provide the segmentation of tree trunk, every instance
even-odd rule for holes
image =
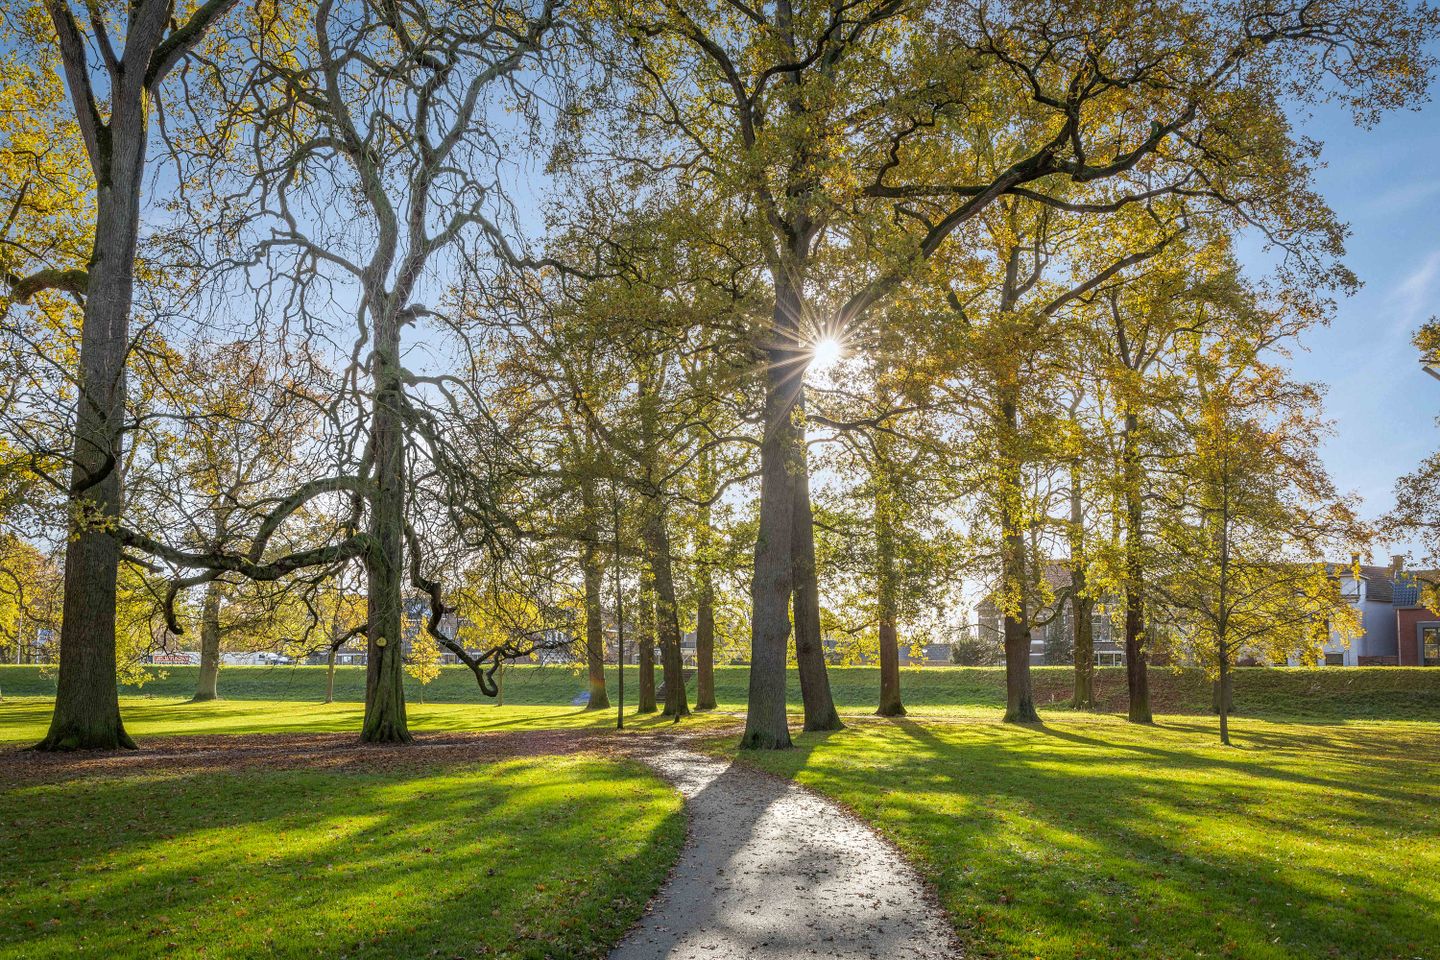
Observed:
[[[777,277],[774,323],[775,341],[768,347],[760,463],[761,480],[759,521],[752,582],[752,633],[746,726],[740,746],[749,749],[783,749],[792,746],[786,712],[786,660],[791,628],[790,605],[794,582],[792,550],[795,496],[791,413],[802,375],[792,338],[787,341],[785,331],[793,331],[800,306],[800,295],[781,275]]]
[[[1219,716],[1220,737],[1222,744],[1229,746],[1230,742],[1228,723],[1228,717],[1233,707],[1233,679],[1227,655],[1224,651],[1222,643],[1222,650],[1219,660],[1219,677],[1215,685],[1215,694],[1216,706]]]
[[[665,703],[663,715],[677,719],[690,713],[684,677],[677,603],[674,586],[670,544],[663,501],[655,496],[649,505],[651,513],[646,522],[647,551],[651,566],[655,595],[656,634],[659,642],[665,689]]]
[[[1137,443],[1138,420],[1134,412],[1126,413],[1122,447],[1126,510],[1126,590],[1125,642],[1127,682],[1129,700],[1128,715],[1129,722],[1149,724],[1153,722],[1150,700],[1147,665],[1144,649],[1144,617],[1143,562],[1141,556],[1141,543],[1143,524],[1143,494]]]
[[[638,672],[637,713],[653,713],[657,711],[655,672],[655,639],[656,609],[651,571],[648,567],[641,570],[640,581],[639,609],[637,615],[637,650]]]
[[[798,466],[792,480],[795,501],[792,516],[793,616],[797,665],[804,709],[804,731],[827,731],[843,729],[844,725],[835,708],[829,682],[820,621],[812,510],[809,492],[808,465],[803,426],[803,385],[791,421],[798,422],[791,432]]]
[[[714,676],[714,591],[707,567],[699,575],[700,580],[697,602],[696,645],[697,689],[696,710],[714,710],[717,706]]]
[[[69,504],[70,525],[65,554],[63,607],[57,690],[50,729],[36,749],[47,750],[135,748],[120,718],[116,672],[116,602],[120,544],[102,528],[122,513],[123,427],[127,386],[126,368],[139,222],[139,205],[148,135],[148,96],[139,77],[122,77],[116,82],[96,186],[96,230],[89,266],[80,347],[77,406]]]
[[[218,579],[207,582],[202,608],[201,637],[201,659],[198,684],[192,701],[205,701],[218,699],[217,687],[220,658],[220,632],[219,613],[221,588]]]
[[[1070,468],[1070,490],[1071,512],[1069,536],[1071,584],[1071,606],[1075,672],[1072,706],[1077,709],[1095,709],[1094,666],[1093,601],[1087,596],[1086,553],[1081,471],[1078,459]]]
[[[1026,576],[1026,555],[1024,534],[1021,528],[1020,506],[1023,495],[1023,478],[1018,457],[1018,408],[1012,396],[1001,403],[1004,466],[1002,472],[1002,481],[1005,487],[1001,494],[1002,572],[1006,611],[1003,626],[1006,666],[1007,703],[1004,718],[1005,722],[1040,722],[1034,703],[1030,664],[1031,644]],[[1012,613],[1009,608],[1012,604],[1018,605]]]
[[[713,532],[709,499],[714,493],[714,479],[709,450],[700,454],[700,472],[699,495],[703,502],[699,509],[697,547],[695,563],[697,607],[696,630],[697,711],[715,709],[717,705],[714,681],[714,587],[711,573]]]
[[[410,742],[404,697],[403,668],[404,475],[403,425],[400,412],[402,403],[398,320],[383,294],[371,293],[371,311],[375,311],[374,364],[375,394],[371,443],[374,462],[374,494],[371,507],[371,545],[365,558],[368,581],[368,653],[365,714],[361,737],[364,742]]]
[[[328,704],[333,703],[334,699],[334,686],[336,653],[336,649],[332,644],[327,655],[327,672],[325,697],[324,702]]]
[[[586,706],[587,710],[609,709],[609,703],[606,686],[604,659],[604,643],[601,599],[600,595],[603,573],[600,567],[596,542],[598,530],[592,523],[587,531],[587,540],[582,549],[581,563],[585,590],[585,648],[588,672],[589,699]]]
[[[906,712],[901,699],[898,642],[898,572],[895,553],[895,537],[892,499],[895,495],[884,463],[877,463],[875,470],[876,581],[880,675],[880,693],[876,714],[880,716],[904,716]],[[884,447],[877,439],[877,458]]]
[[[1094,687],[1094,659],[1093,600],[1077,595],[1071,597],[1072,615],[1076,621],[1073,628],[1075,669],[1072,708],[1092,710],[1096,707]]]

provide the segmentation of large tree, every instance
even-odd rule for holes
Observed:
[[[41,35],[38,18],[19,16],[27,43],[56,50],[72,103],[75,122],[94,180],[93,241],[84,266],[45,266],[30,274],[10,276],[11,293],[23,301],[44,290],[62,290],[84,299],[78,365],[73,376],[76,392],[67,510],[70,524],[65,556],[65,587],[59,679],[52,724],[39,749],[134,747],[121,722],[115,676],[117,581],[121,547],[111,530],[123,513],[124,494],[122,486],[128,358],[132,343],[131,319],[144,183],[154,107],[162,84],[180,61],[192,51],[238,0],[208,0],[181,16],[172,0],[139,0],[121,7],[92,4],[80,19],[66,0],[45,0],[52,33]]]
[[[762,249],[771,279],[772,322],[762,341],[767,378],[761,468],[760,528],[755,557],[750,706],[743,743],[751,747],[787,747],[783,654],[791,630],[790,605],[798,583],[796,630],[808,630],[814,557],[806,551],[809,520],[802,374],[809,346],[824,329],[842,334],[1000,197],[1013,195],[1080,214],[1100,214],[1171,192],[1213,193],[1284,242],[1316,202],[1303,178],[1303,149],[1290,140],[1276,98],[1333,94],[1365,117],[1421,96],[1431,64],[1421,45],[1434,28],[1434,13],[1393,0],[1290,5],[1094,2],[921,5],[889,0],[853,4],[793,3],[713,6],[676,0],[617,8],[623,24],[617,55],[633,64],[628,123],[647,152],[628,141],[617,148],[641,168],[702,177],[751,212],[747,232]],[[834,316],[821,322],[809,308],[821,285],[853,291]],[[823,676],[817,636],[797,635],[802,681]],[[842,240],[846,252],[866,251],[845,270],[816,271],[824,244]],[[807,726],[827,723],[818,681],[807,696]],[[1249,208],[1289,191],[1290,207]]]

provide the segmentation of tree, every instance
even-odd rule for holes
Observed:
[[[438,643],[428,630],[423,629],[420,624],[416,624],[409,655],[406,661],[405,672],[420,685],[421,693],[420,703],[424,704],[424,689],[440,675],[440,648]]]
[[[1422,604],[1431,609],[1440,609],[1440,452],[1423,460],[1415,471],[1398,479],[1395,485],[1395,504],[1383,524],[1384,531],[1392,537],[1414,537],[1418,539],[1424,565],[1430,567],[1431,571],[1414,574],[1422,585]],[[1432,371],[1440,370],[1440,320],[1432,320],[1416,332],[1415,343],[1421,354],[1423,363]]]
[[[84,267],[46,268],[11,280],[11,294],[22,302],[42,290],[61,290],[84,298],[69,499],[70,533],[67,541],[59,681],[51,728],[37,748],[47,750],[134,747],[120,720],[115,673],[115,616],[120,544],[110,533],[123,508],[122,471],[127,356],[131,346],[130,318],[152,102],[165,78],[237,1],[208,0],[177,21],[173,0],[138,0],[126,8],[122,40],[111,40],[115,22],[92,7],[87,35],[66,0],[45,0],[54,33],[29,37],[37,46],[53,44],[58,53],[95,185],[93,244]],[[89,51],[100,51],[101,64],[91,65]]]
[[[1292,654],[1314,663],[1333,631],[1346,640],[1360,633],[1359,611],[1342,595],[1339,576],[1322,560],[1327,552],[1351,549],[1364,538],[1351,506],[1338,498],[1317,456],[1322,425],[1313,411],[1319,408],[1319,394],[1310,386],[1288,382],[1281,371],[1258,362],[1242,331],[1220,327],[1211,343],[1194,347],[1191,365],[1199,401],[1186,427],[1191,445],[1166,494],[1159,521],[1164,561],[1154,586],[1165,598],[1177,634],[1215,681],[1221,743],[1230,744],[1228,717],[1232,707],[1232,668],[1242,653],[1258,654],[1273,663],[1285,663]]]
[[[1284,230],[1316,207],[1304,181],[1285,203],[1258,210],[1305,152],[1285,135],[1275,97],[1280,89],[1302,98],[1332,94],[1366,117],[1421,96],[1431,62],[1419,39],[1434,33],[1435,14],[1391,0],[1257,11],[1172,4],[949,3],[924,8],[895,0],[850,4],[707,5],[671,0],[615,10],[622,23],[614,56],[631,64],[630,124],[640,144],[619,147],[638,168],[704,178],[750,213],[747,236],[761,248],[770,277],[772,321],[760,342],[766,377],[759,530],[755,559],[750,707],[743,742],[748,747],[786,747],[784,653],[797,577],[804,579],[796,628],[809,631],[808,470],[803,441],[805,357],[820,328],[841,336],[1001,197],[1020,197],[1080,215],[1103,214],[1174,192],[1214,194],[1258,223]],[[846,298],[823,325],[809,305],[821,286],[838,287]],[[818,637],[798,636],[802,681],[824,673],[806,669],[818,652]],[[827,241],[837,244],[836,270],[817,270]],[[1019,669],[1013,714],[1028,718]],[[1017,567],[1012,531],[1006,563]]]
[[[186,550],[122,527],[117,538],[182,570],[202,571],[175,579],[173,589],[196,586],[226,574],[269,582],[306,570],[325,572],[356,558],[365,564],[368,584],[366,713],[360,736],[369,742],[406,742],[401,643],[403,593],[407,583],[431,602],[426,629],[473,671],[483,692],[495,695],[494,674],[503,658],[528,655],[532,638],[470,652],[438,630],[449,611],[431,556],[459,543],[478,553],[498,548],[503,523],[495,504],[496,485],[486,463],[496,450],[471,368],[428,375],[402,365],[402,335],[424,319],[434,320],[437,334],[447,329],[443,316],[424,303],[441,295],[425,283],[428,273],[474,259],[459,252],[472,240],[496,258],[517,260],[502,225],[506,200],[489,178],[504,149],[487,113],[496,87],[523,92],[515,80],[555,25],[553,4],[483,4],[457,8],[426,2],[354,2],[299,9],[310,21],[302,43],[293,42],[295,11],[280,6],[259,11],[267,40],[238,58],[212,63],[196,92],[235,104],[230,114],[244,119],[214,134],[221,143],[248,136],[248,152],[202,152],[202,163],[187,172],[187,189],[206,190],[227,217],[222,229],[204,231],[205,253],[223,266],[263,261],[270,269],[257,302],[257,322],[271,320],[303,330],[317,350],[334,329],[359,329],[329,412],[331,461],[220,550]],[[338,520],[302,550],[266,554],[277,531],[307,508],[343,504]],[[343,289],[354,310],[335,307],[335,290]],[[239,269],[231,282],[246,283],[250,274]]]

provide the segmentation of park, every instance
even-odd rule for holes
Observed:
[[[0,7],[0,957],[714,960],[1440,959],[1440,193],[1428,160],[1440,150],[1440,7],[1417,0],[9,0]]]

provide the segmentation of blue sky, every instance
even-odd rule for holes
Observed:
[[[1360,292],[1339,304],[1333,324],[1308,335],[1292,361],[1298,377],[1328,384],[1326,411],[1337,428],[1323,455],[1339,487],[1364,497],[1367,517],[1382,514],[1390,507],[1394,480],[1440,446],[1435,419],[1440,413],[1440,382],[1422,371],[1410,336],[1425,319],[1440,312],[1440,103],[1429,103],[1420,111],[1387,115],[1376,128],[1359,129],[1342,110],[1320,109],[1296,131],[1323,140],[1326,167],[1317,173],[1318,186],[1337,214],[1352,227],[1345,260],[1365,284]]]

